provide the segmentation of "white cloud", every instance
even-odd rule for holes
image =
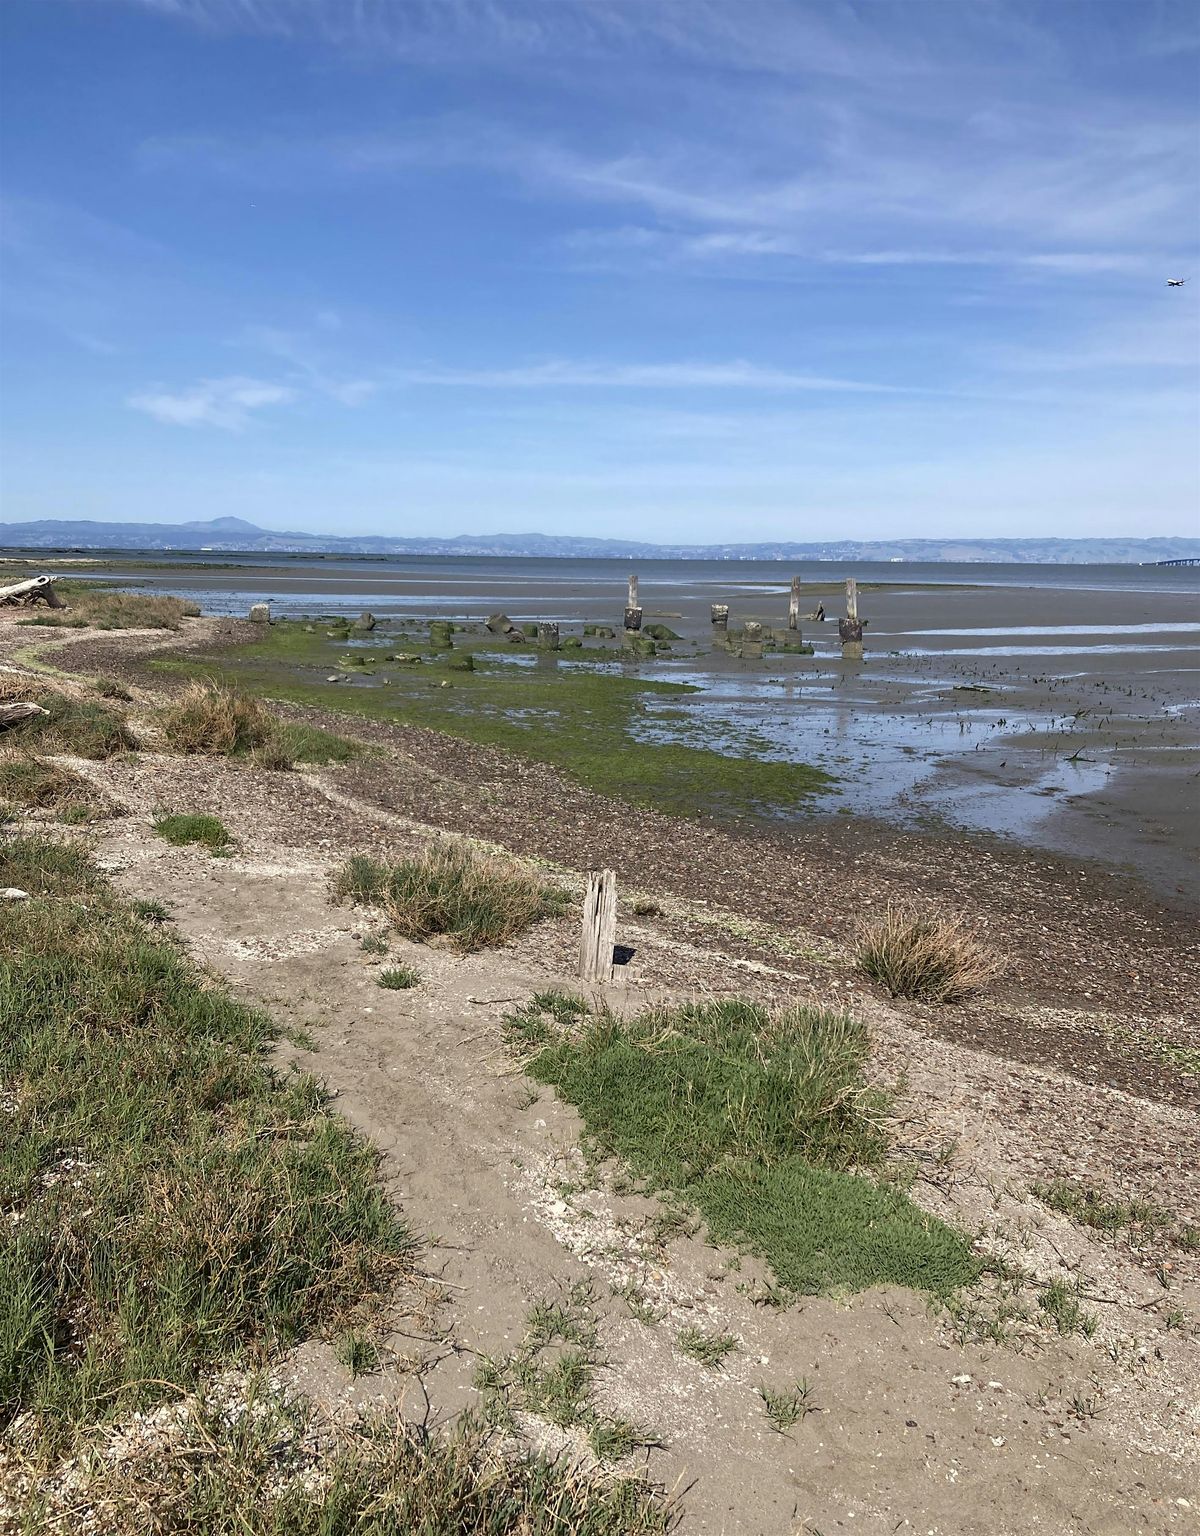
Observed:
[[[180,392],[146,391],[131,396],[126,403],[162,423],[179,426],[210,426],[232,431],[243,431],[252,421],[255,413],[268,407],[290,403],[296,398],[296,391],[289,386],[242,376],[201,380],[191,388]]]
[[[825,376],[763,366],[748,361],[644,363],[627,364],[566,360],[550,360],[513,367],[493,369],[418,368],[393,370],[388,377],[397,384],[472,387],[494,389],[639,389],[805,391],[861,393],[923,393],[884,383]]]

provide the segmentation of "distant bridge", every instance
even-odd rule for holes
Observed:
[[[1152,563],[1156,566],[1165,567],[1191,567],[1200,566],[1200,557],[1187,557],[1160,561]]]

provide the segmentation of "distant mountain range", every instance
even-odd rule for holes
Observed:
[[[1042,563],[1139,563],[1200,558],[1200,538],[1090,538],[841,540],[717,544],[667,544],[529,533],[416,538],[375,536],[346,537],[265,530],[239,518],[225,517],[209,521],[164,524],[53,520],[0,524],[0,545],[11,549],[72,550],[259,552],[359,555],[408,554],[593,558],[791,560]]]

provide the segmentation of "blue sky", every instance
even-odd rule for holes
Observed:
[[[411,534],[533,530],[690,540],[1200,533],[1200,10],[1164,0],[887,0],[69,0],[0,0],[3,260],[0,270],[0,516],[162,520],[238,515],[272,528]]]

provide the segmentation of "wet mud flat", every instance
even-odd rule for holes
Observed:
[[[1083,572],[1067,569],[877,567],[862,584],[859,608],[867,623],[864,662],[843,662],[835,622],[845,599],[838,571],[803,570],[801,635],[814,655],[772,654],[751,662],[714,647],[709,605],[727,601],[734,630],[749,619],[775,629],[786,624],[789,567],[689,562],[639,569],[645,624],[665,624],[679,639],[655,658],[635,661],[588,637],[581,652],[537,656],[489,644],[481,624],[501,607],[518,623],[559,622],[564,639],[594,625],[621,626],[626,566],[611,561],[254,562],[215,558],[211,562],[113,563],[96,576],[193,596],[210,612],[245,614],[250,600],[269,599],[274,613],[321,620],[372,609],[381,623],[360,645],[379,649],[410,633],[422,641],[433,618],[466,626],[455,645],[475,652],[481,669],[514,682],[496,692],[532,735],[555,711],[546,675],[643,682],[647,688],[621,728],[632,742],[709,750],[761,777],[762,765],[809,765],[827,776],[822,790],[774,807],[747,793],[747,813],[788,820],[855,815],[907,828],[969,832],[1093,859],[1139,874],[1165,899],[1200,904],[1200,571],[1131,567]],[[379,692],[403,714],[410,686],[385,665],[342,680],[342,686]],[[347,645],[334,639],[314,665],[297,661],[295,675],[322,681]],[[446,724],[485,701],[485,688],[456,685]],[[519,674],[529,676],[531,697],[517,699]],[[660,683],[682,684],[686,690],[655,691]],[[823,624],[810,617],[820,603],[827,613]]]

